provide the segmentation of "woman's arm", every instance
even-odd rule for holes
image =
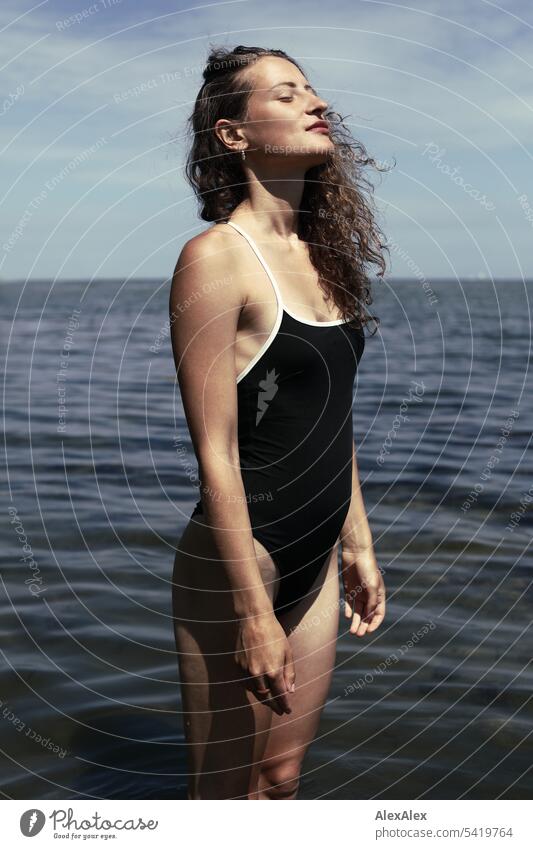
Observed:
[[[220,557],[229,568],[228,575],[232,587],[235,611],[238,616],[247,617],[272,611],[272,606],[262,580],[255,552],[239,462],[234,344],[239,314],[243,304],[243,294],[236,279],[228,269],[221,246],[210,242],[203,234],[187,242],[181,253],[174,274],[170,293],[171,335],[174,357],[184,409],[199,468],[202,502],[206,518],[211,527]]]
[[[247,298],[242,283],[246,276],[235,274],[236,265],[234,251],[228,249],[227,234],[206,232],[186,242],[174,271],[170,295],[171,340],[184,410],[199,468],[203,509],[222,565],[226,570],[232,591],[233,608],[240,627],[237,663],[249,671],[258,690],[264,689],[266,680],[280,707],[288,707],[287,697],[282,695],[294,682],[294,670],[290,648],[284,632],[273,611],[273,606],[262,579],[255,551],[246,497],[240,467],[238,439],[237,393],[234,346],[240,312]]]
[[[344,550],[356,553],[371,549],[373,545],[371,532],[362,496],[356,456],[355,442],[353,440],[352,447],[352,490],[350,506],[341,533],[341,541]]]
[[[363,500],[358,471],[355,444],[353,441],[352,458],[352,490],[350,506],[340,535],[341,547],[341,571],[345,595],[345,618],[351,618],[350,633],[360,636],[373,631],[381,624],[385,615],[385,586],[374,552],[372,536]]]

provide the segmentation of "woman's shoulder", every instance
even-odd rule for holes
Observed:
[[[180,256],[184,253],[189,256],[199,258],[203,257],[207,258],[215,255],[220,257],[221,261],[224,261],[221,253],[238,241],[235,239],[236,231],[224,222],[220,222],[212,225],[205,230],[186,241],[183,246]]]
[[[236,287],[234,278],[236,254],[232,249],[236,244],[235,233],[230,226],[221,224],[213,225],[189,239],[183,245],[174,269],[172,289],[174,297],[184,298],[188,297],[188,293],[200,288],[205,289],[206,285],[211,285],[212,281],[223,279],[233,279],[233,296],[239,299],[243,297],[240,287]]]

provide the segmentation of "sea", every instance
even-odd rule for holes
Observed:
[[[370,325],[354,388],[353,424],[363,496],[387,593],[387,613],[380,629],[362,639],[350,635],[341,616],[333,680],[315,739],[303,763],[300,799],[529,799],[533,793],[533,475],[532,280],[502,279],[384,279],[373,283],[374,303],[367,309],[380,320]],[[0,705],[1,793],[7,799],[184,799],[187,778],[178,669],[172,626],[171,577],[176,546],[197,498],[197,467],[185,420],[172,355],[168,317],[169,280],[159,279],[3,281],[0,286],[1,351],[4,368],[0,651]]]

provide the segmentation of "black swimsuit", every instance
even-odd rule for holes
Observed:
[[[246,238],[268,275],[277,298],[278,310],[275,324],[263,345],[237,378],[238,408],[238,440],[240,464],[253,535],[267,549],[280,571],[280,585],[273,607],[276,612],[286,612],[307,595],[339,536],[351,500],[353,431],[352,422],[353,383],[365,343],[364,331],[341,320],[321,322],[299,318],[291,313],[283,303],[277,283],[261,253],[250,236],[237,223],[226,221]],[[191,515],[202,513],[201,499]]]

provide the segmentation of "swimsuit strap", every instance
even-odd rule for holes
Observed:
[[[282,298],[280,289],[272,272],[261,252],[252,238],[241,226],[232,221],[228,220],[224,223],[227,223],[243,235],[250,245],[266,272],[272,284],[280,308],[286,309]]]
[[[227,219],[225,222],[242,234],[248,242],[255,253],[267,274],[272,284],[278,303],[279,312],[284,311],[299,323],[312,326],[325,327],[343,324],[347,323],[344,318],[327,321],[320,321],[303,318],[297,315],[289,309],[283,300],[280,289],[273,274],[268,265],[261,252],[252,238],[242,227],[231,220]]]

